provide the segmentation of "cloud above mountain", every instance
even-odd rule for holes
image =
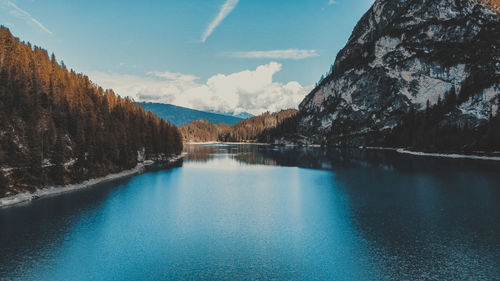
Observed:
[[[272,112],[287,108],[296,108],[300,102],[313,87],[303,87],[300,83],[294,81],[283,83],[273,81],[273,76],[281,70],[282,65],[276,62],[271,62],[253,69],[230,74],[218,74],[211,77],[204,83],[198,82],[197,76],[178,73],[166,72],[149,72],[147,77],[112,73],[94,72],[89,75],[92,81],[103,87],[113,89],[118,95],[130,97],[138,101],[145,101],[167,103],[202,110],[213,110],[223,112],[233,112],[237,114],[241,112],[248,112],[255,115],[268,111]]]

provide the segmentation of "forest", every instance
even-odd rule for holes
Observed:
[[[0,26],[0,197],[25,191],[32,191],[40,187],[73,183],[135,167],[139,162],[146,159],[163,160],[182,151],[182,137],[178,128],[159,118],[153,113],[147,112],[132,100],[119,97],[111,90],[105,90],[91,82],[88,77],[68,69],[62,61],[58,62],[54,54],[50,56],[46,50],[21,41],[13,36],[7,28]]]
[[[443,100],[440,99],[436,105],[430,107],[428,102],[425,110],[416,110],[412,108],[404,116],[401,124],[395,128],[385,138],[385,145],[392,146],[404,147],[419,151],[438,152],[449,152],[472,153],[476,154],[486,152],[492,153],[500,151],[500,108],[496,108],[496,112],[491,105],[488,120],[479,124],[464,119],[456,125],[451,125],[446,121],[451,118],[458,119],[457,115],[459,114],[458,105],[468,100],[477,89],[469,89],[466,84],[458,94],[453,87],[446,95]]]
[[[297,114],[297,110],[293,109],[289,109],[274,113],[267,112],[255,117],[249,118],[239,122],[231,126],[221,123],[215,124],[206,120],[198,120],[185,125],[180,128],[184,137],[184,141],[191,142],[206,142],[211,141],[234,142],[255,142],[267,139],[263,137],[265,132],[279,126],[285,121]]]

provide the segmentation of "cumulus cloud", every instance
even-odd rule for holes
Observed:
[[[202,42],[206,42],[207,39],[220,24],[236,7],[239,2],[239,0],[226,0],[224,4],[222,5],[218,14],[213,20],[207,27],[204,32],[201,39]]]
[[[316,50],[309,50],[289,49],[284,50],[280,50],[258,51],[234,52],[229,54],[230,56],[240,58],[258,58],[279,59],[292,59],[296,60],[319,56]]]
[[[338,3],[334,0],[329,0],[328,4],[331,5]]]
[[[5,10],[9,11],[10,15],[20,19],[34,24],[40,28],[43,31],[47,33],[52,35],[54,33],[46,27],[39,21],[31,15],[31,14],[17,6],[17,5],[10,1],[7,1],[3,0],[5,1],[0,1],[0,7]]]
[[[265,65],[261,65],[254,70],[246,70],[228,75],[218,74],[211,77],[205,82],[198,82],[197,76],[166,72],[152,72],[146,77],[109,73],[96,72],[89,75],[95,83],[106,88],[112,88],[118,94],[122,96],[128,96],[138,101],[146,101],[166,103],[202,110],[211,110],[223,112],[233,112],[237,114],[243,112],[248,112],[256,115],[268,111],[272,112],[287,108],[296,108],[300,102],[313,87],[303,87],[300,83],[294,81],[286,83],[273,82],[273,77],[283,66],[275,61]]]

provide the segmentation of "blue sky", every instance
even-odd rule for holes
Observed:
[[[69,67],[89,75],[92,80],[105,87],[111,87],[121,95],[127,95],[139,100],[166,102],[202,109],[226,111],[249,111],[253,113],[295,106],[333,62],[337,53],[345,44],[356,23],[371,4],[373,0],[304,0],[300,1],[264,0],[210,0],[190,1],[186,0],[140,1],[91,0],[83,1],[59,0],[0,0],[0,23],[9,27],[15,36],[43,47],[54,53]]]

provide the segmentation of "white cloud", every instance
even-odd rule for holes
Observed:
[[[283,66],[275,61],[265,65],[261,65],[254,70],[246,70],[228,75],[218,74],[211,77],[204,83],[196,82],[196,76],[177,73],[163,72],[151,72],[148,77],[108,73],[96,72],[89,75],[93,82],[104,87],[114,89],[116,93],[122,96],[128,96],[138,101],[146,101],[166,103],[202,110],[213,110],[223,112],[236,112],[234,113],[248,112],[256,115],[268,111],[272,112],[287,108],[296,108],[312,87],[305,87],[294,81],[286,83],[273,82],[273,77]]]
[[[31,14],[17,6],[17,5],[10,1],[3,1],[2,6],[4,9],[8,9],[10,14],[15,17],[25,20],[36,25],[42,30],[47,33],[52,35],[54,33],[46,27],[40,22],[31,15]]]
[[[232,12],[239,2],[239,0],[226,0],[224,4],[222,5],[220,10],[218,14],[214,19],[207,27],[202,36],[201,41],[205,43],[208,38],[223,20]]]
[[[316,50],[308,50],[290,49],[285,50],[280,50],[258,51],[236,52],[230,53],[230,56],[234,57],[243,58],[256,58],[279,59],[292,59],[296,60],[319,56]]]
[[[181,73],[171,72],[166,72],[152,71],[154,72],[149,72],[146,74],[154,76],[158,78],[161,78],[169,80],[174,80],[189,81],[193,81],[199,79],[199,77],[192,75],[186,75]]]
[[[334,0],[329,0],[328,4],[331,5],[338,3]]]

